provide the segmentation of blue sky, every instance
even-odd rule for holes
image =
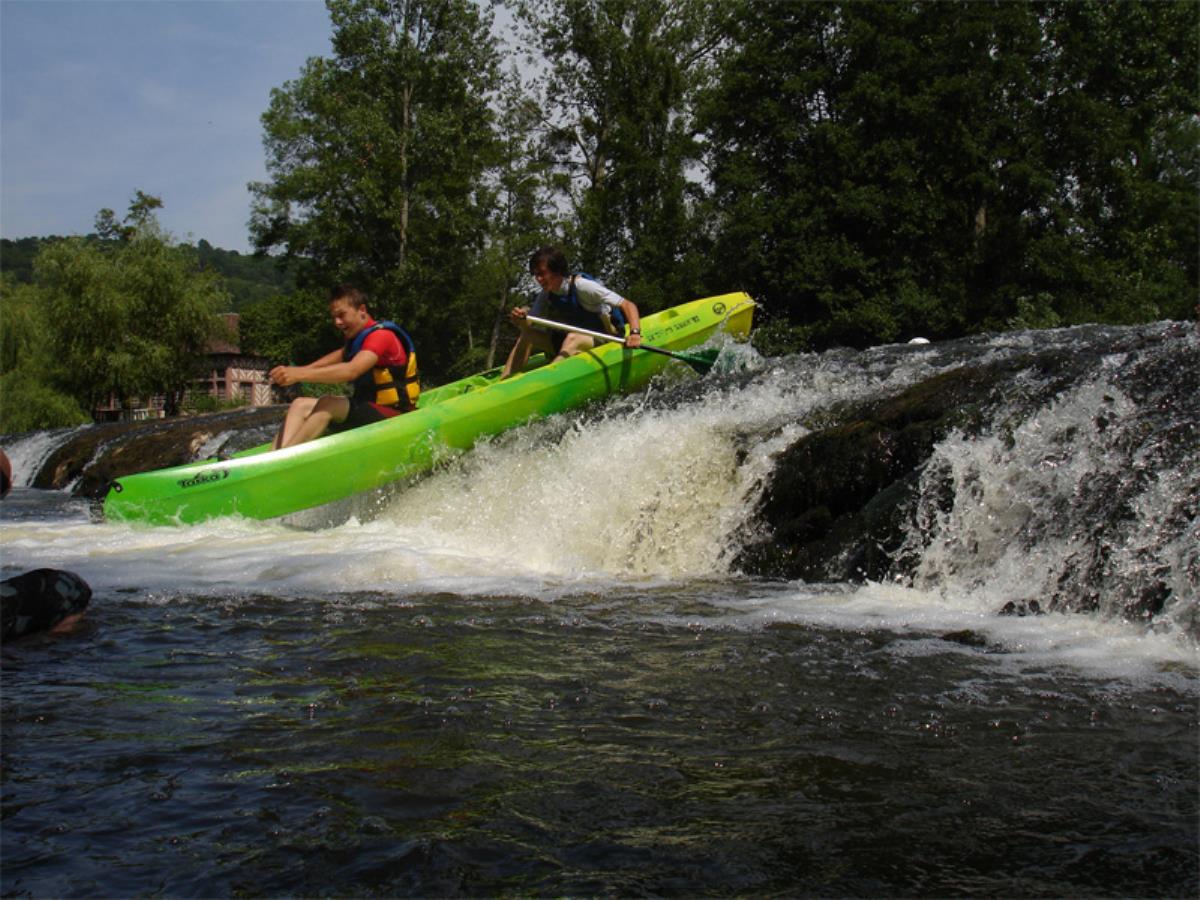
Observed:
[[[158,196],[165,202],[158,220],[175,237],[248,253],[249,182],[266,178],[260,116],[268,106],[270,90],[298,77],[307,58],[330,55],[328,15],[321,0],[0,0],[0,237],[88,234],[98,210],[107,206],[123,216],[136,189]]]

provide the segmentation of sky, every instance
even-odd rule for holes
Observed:
[[[89,234],[98,210],[111,207],[121,219],[137,189],[162,199],[159,222],[175,239],[249,253],[250,182],[267,179],[260,118],[268,106],[271,90],[299,77],[308,58],[331,55],[329,17],[321,0],[0,0],[0,238]]]

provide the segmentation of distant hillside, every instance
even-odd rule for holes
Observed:
[[[281,294],[290,295],[296,290],[295,271],[289,267],[285,267],[275,258],[241,254],[237,251],[230,251],[214,247],[202,238],[196,248],[201,265],[213,269],[224,277],[229,291],[233,297],[233,310],[239,312],[248,306]]]
[[[200,264],[215,271],[224,278],[226,286],[232,297],[232,310],[239,312],[246,307],[274,296],[292,294],[296,288],[294,271],[281,266],[278,260],[270,257],[259,257],[214,247],[205,240],[200,240],[196,246],[184,245],[196,253]],[[0,239],[0,270],[20,282],[31,283],[33,275],[33,261],[44,245],[64,238],[57,236],[23,238],[15,240]],[[101,240],[95,235],[87,235],[87,240]]]
[[[33,261],[43,245],[61,240],[57,235],[49,237],[29,237],[16,240],[0,239],[0,270],[22,284],[32,282]]]

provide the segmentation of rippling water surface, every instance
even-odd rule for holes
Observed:
[[[615,581],[564,580],[495,575],[489,590],[335,590],[336,568],[322,590],[232,588],[222,569],[249,552],[268,570],[289,559],[312,570],[367,562],[375,537],[344,525],[336,538],[247,524],[226,535],[197,529],[130,551],[103,526],[46,519],[19,528],[79,546],[72,568],[86,570],[98,591],[89,614],[73,634],[32,637],[5,648],[3,664],[3,886],[6,894],[57,895],[652,893],[988,894],[1193,895],[1197,886],[1197,716],[1194,661],[1174,644],[1091,622],[980,618],[903,589],[764,584],[742,579]],[[161,581],[200,582],[211,571],[211,587],[171,591]]]
[[[1029,452],[1021,433],[1003,447],[947,441],[939,459],[986,485],[1008,484],[1007,501],[953,509],[911,582],[858,585],[767,582],[729,572],[732,545],[774,451],[794,437],[798,390],[749,386],[684,406],[624,400],[607,416],[543,423],[497,441],[407,490],[279,522],[150,529],[94,522],[84,502],[20,486],[0,508],[4,574],[46,565],[78,571],[96,592],[86,617],[74,631],[8,643],[0,660],[3,752],[0,892],[6,896],[423,895],[778,895],[1195,896],[1199,890],[1200,654],[1191,633],[1166,614],[1151,627],[1105,614],[996,615],[1021,579],[1037,583],[1071,543],[1004,544],[1021,474],[1037,467],[999,455]],[[986,527],[996,540],[988,566],[957,577],[968,549],[949,540]],[[1186,592],[1194,549],[1180,536],[1178,585]],[[810,372],[812,391],[855,391],[846,379],[826,383]]]

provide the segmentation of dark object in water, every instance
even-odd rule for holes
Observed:
[[[979,633],[970,629],[966,629],[947,633],[941,636],[943,640],[963,645],[964,646],[984,648],[988,646],[987,638]]]
[[[1025,601],[1009,601],[999,610],[999,615],[1006,616],[1018,616],[1023,617],[1029,615],[1040,615],[1044,614],[1038,601],[1034,600]]]
[[[53,630],[73,622],[83,614],[91,598],[91,589],[83,579],[73,573],[56,569],[42,568],[23,573],[0,582],[0,619],[2,623],[2,640],[6,641],[34,633]]]
[[[11,463],[3,449],[0,449],[0,499],[3,499],[10,492],[12,485],[12,474]]]

